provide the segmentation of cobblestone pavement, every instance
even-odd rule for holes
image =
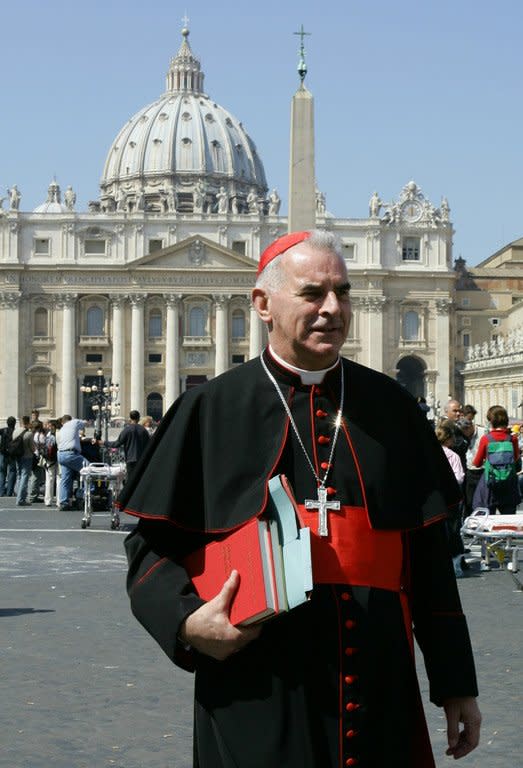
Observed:
[[[95,515],[90,530],[80,530],[80,512],[62,512],[37,505],[16,509],[13,498],[0,500],[0,646],[2,695],[0,768],[191,768],[192,700],[192,676],[175,668],[131,616],[125,591],[126,564],[122,546],[124,535],[133,522],[127,518],[122,521],[123,531],[110,531],[108,514]],[[478,750],[460,763],[465,768],[497,768],[521,765],[519,727],[521,720],[523,667],[521,645],[522,630],[523,570],[514,576],[507,571],[480,573],[474,551],[467,577],[459,582],[476,653],[484,721],[482,744]],[[427,715],[438,768],[451,764],[445,756],[445,728],[441,711],[427,704]],[[423,697],[427,699],[427,683],[420,669]]]

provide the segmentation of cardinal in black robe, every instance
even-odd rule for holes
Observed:
[[[270,345],[260,357],[183,394],[166,414],[121,498],[120,507],[140,520],[125,542],[129,561],[128,587],[133,613],[177,666],[195,672],[194,766],[198,768],[338,768],[342,766],[432,768],[434,763],[414,665],[414,637],[422,651],[434,704],[445,707],[450,729],[449,754],[460,757],[476,745],[480,713],[474,708],[477,685],[469,636],[456,585],[445,526],[448,509],[459,502],[459,490],[434,433],[412,397],[391,378],[338,356],[351,319],[345,265],[322,234],[292,233],[262,255],[259,273],[282,254],[285,282],[260,280],[253,294],[260,317],[268,324]],[[181,562],[187,554],[264,514],[268,501],[268,480],[276,474],[286,474],[294,490],[301,516],[311,530],[314,587],[309,601],[254,628],[226,628],[223,653],[214,652],[221,640],[198,638],[193,627],[205,626],[210,609],[226,611],[235,586],[216,584],[217,599],[206,604],[197,594]],[[328,511],[327,535],[320,535],[315,502],[320,484],[340,509]],[[272,295],[291,288],[284,311]],[[465,730],[458,734],[458,720],[465,720]]]

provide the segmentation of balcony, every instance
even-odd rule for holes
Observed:
[[[212,346],[212,336],[183,336],[183,347],[187,347],[208,348]]]
[[[105,335],[100,336],[90,335],[80,335],[79,340],[79,346],[82,347],[97,347],[97,348],[109,346],[109,337]]]

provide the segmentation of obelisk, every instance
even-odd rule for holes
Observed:
[[[314,105],[313,96],[304,85],[304,81],[307,71],[303,41],[304,36],[311,33],[304,32],[302,24],[300,32],[293,33],[301,36],[300,55],[298,70],[300,78],[300,85],[292,100],[291,109],[290,142],[289,195],[288,222],[288,232],[299,231],[314,228],[316,223],[316,194],[314,148]]]

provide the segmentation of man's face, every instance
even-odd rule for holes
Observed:
[[[284,280],[278,291],[255,289],[253,296],[261,317],[269,326],[269,339],[274,351],[286,361],[297,367],[312,370],[322,369],[334,363],[347,335],[351,317],[349,286],[346,268],[342,260],[330,251],[313,249],[306,243],[302,243],[281,256],[281,266]]]
[[[456,421],[460,418],[462,413],[462,409],[460,403],[453,400],[448,403],[447,410],[447,418]]]

